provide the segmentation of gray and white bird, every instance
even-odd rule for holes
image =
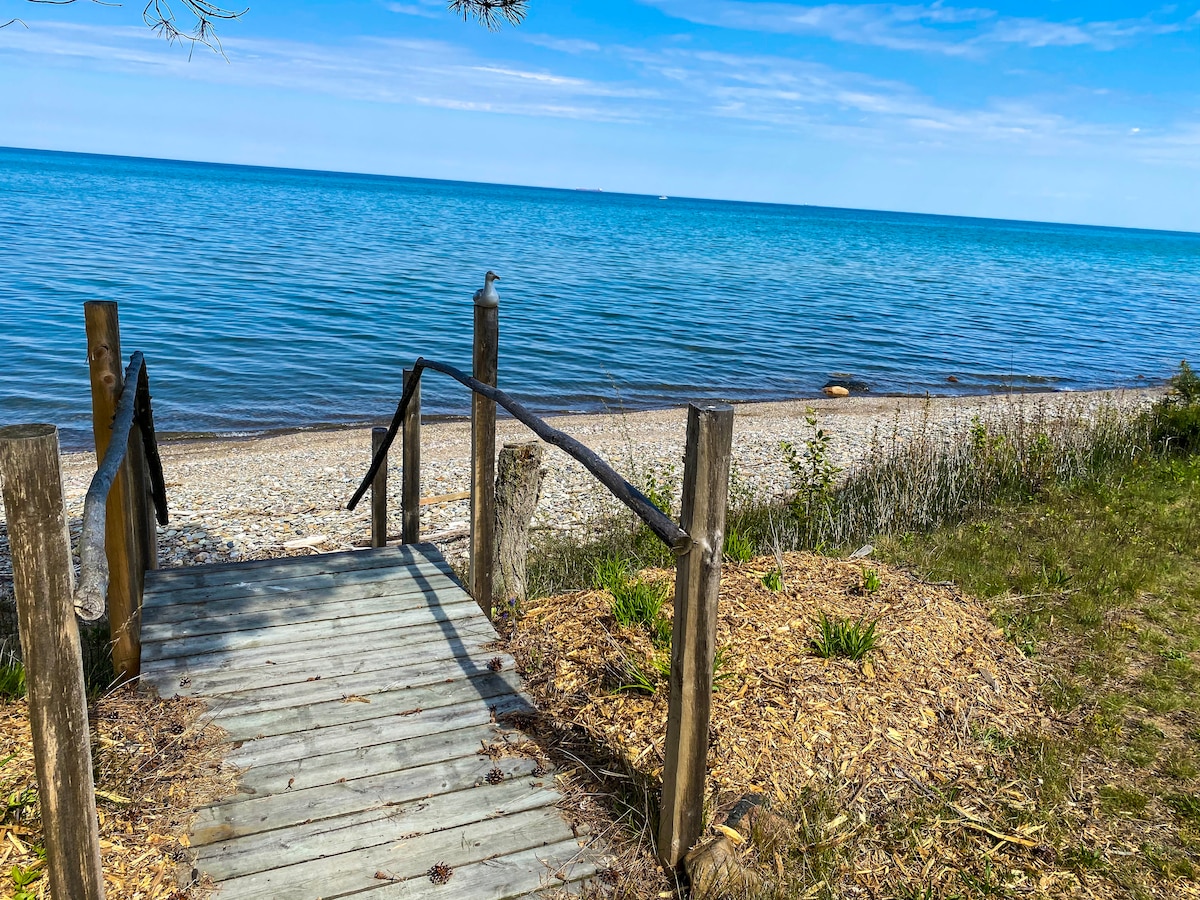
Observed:
[[[485,276],[485,286],[474,293],[473,297],[475,305],[482,307],[491,308],[498,307],[499,300],[499,296],[494,286],[494,282],[500,280],[498,275],[489,270]]]

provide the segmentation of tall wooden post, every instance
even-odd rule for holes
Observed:
[[[420,539],[420,467],[421,449],[420,445],[421,409],[420,386],[418,382],[410,399],[402,425],[402,543],[418,543]],[[410,381],[414,377],[411,369],[404,369],[403,374],[403,386],[406,390]]]
[[[725,404],[689,405],[681,525],[691,538],[691,548],[677,561],[669,702],[659,834],[659,856],[666,865],[675,867],[702,833],[708,738],[712,699],[713,665],[732,438],[733,408]]]
[[[471,594],[489,618],[492,614],[495,552],[494,528],[496,413],[495,402],[477,394],[472,394],[472,454],[470,580]],[[473,375],[478,380],[493,387],[497,384],[498,362],[498,305],[484,305],[477,298],[474,313]]]
[[[0,475],[10,542],[16,604],[48,866],[50,894],[57,899],[104,900],[104,893],[80,638],[72,600],[75,579],[64,502],[57,429],[52,425],[18,425],[0,428]]]
[[[371,485],[371,547],[386,547],[387,539],[387,466],[386,459],[379,469]],[[386,439],[388,429],[382,426],[372,427],[372,459],[378,452]]]
[[[142,451],[140,435],[135,430],[130,433],[128,453],[108,497],[105,542],[110,571],[107,603],[113,650],[114,675],[121,682],[136,678],[140,671],[140,644],[141,604],[146,564],[143,558],[143,547],[148,531],[143,518],[147,515]],[[93,427],[97,461],[102,460],[110,442],[114,415],[123,386],[123,377],[117,303],[105,301],[89,301],[84,304],[93,410]]]

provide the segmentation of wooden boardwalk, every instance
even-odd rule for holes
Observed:
[[[215,722],[229,734],[228,762],[242,769],[238,795],[201,810],[191,833],[197,868],[217,882],[219,900],[345,897],[489,900],[534,895],[542,888],[578,884],[596,871],[601,859],[586,847],[556,805],[561,799],[550,766],[513,724],[532,709],[509,656],[488,648],[498,635],[433,546],[422,544],[294,558],[147,572],[143,627],[143,681],[163,694],[206,698]],[[441,863],[453,870],[446,884],[435,884],[428,873]]]

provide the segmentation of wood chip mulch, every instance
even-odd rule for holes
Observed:
[[[1012,776],[1005,749],[1026,735],[1062,734],[1065,728],[1038,692],[1043,673],[1006,640],[979,604],[950,586],[930,584],[873,562],[790,553],[783,556],[783,590],[771,591],[761,579],[778,564],[772,556],[724,568],[719,604],[718,655],[725,658],[717,674],[709,752],[710,809],[723,810],[748,793],[762,794],[778,809],[796,811],[805,792],[832,798],[822,848],[843,845],[836,890],[832,882],[813,886],[810,896],[893,896],[900,885],[936,887],[927,896],[940,896],[991,853],[1009,888],[1042,896],[1072,896],[1089,877],[1053,863],[1055,855],[1035,815],[1037,781]],[[575,735],[566,742],[597,781],[630,778],[652,787],[661,779],[668,692],[661,670],[668,652],[654,647],[645,628],[618,626],[606,591],[585,591],[532,601],[508,639],[551,733]],[[877,646],[862,662],[818,657],[811,646],[821,614],[877,623]],[[655,680],[654,693],[624,690],[632,664]],[[882,583],[872,592],[864,587],[864,569],[876,569]],[[646,571],[639,577],[672,581],[670,572]],[[1088,894],[1116,897],[1094,882]],[[594,751],[590,762],[579,749],[585,743]]]
[[[222,739],[219,730],[210,724],[202,701],[181,698],[159,699],[126,687],[111,692],[92,703],[89,711],[103,867],[107,896],[132,900],[189,900],[207,896],[209,888],[193,879],[186,836],[188,822],[197,807],[233,792],[236,771],[221,765]],[[23,699],[0,701],[0,804],[0,880],[0,896],[10,896],[12,868],[43,874],[25,888],[33,898],[49,897],[37,796],[37,787],[27,706]]]

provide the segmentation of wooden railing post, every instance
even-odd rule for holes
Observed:
[[[108,610],[115,677],[120,683],[136,678],[140,671],[140,639],[141,605],[146,565],[148,528],[144,519],[148,515],[141,436],[135,431],[130,433],[128,453],[108,499],[105,537],[106,555],[109,562]],[[93,410],[93,427],[97,461],[102,460],[110,441],[115,410],[123,387],[123,377],[117,303],[105,301],[89,301],[84,304]]]
[[[659,856],[666,865],[675,867],[702,833],[717,616],[732,440],[733,408],[725,404],[690,405],[688,415],[681,525],[691,538],[691,548],[678,559],[675,591],[670,688],[659,833]]]
[[[86,696],[79,631],[72,600],[75,579],[64,502],[57,429],[52,425],[18,425],[0,428],[0,476],[10,544],[16,602],[44,834],[51,896],[76,900],[104,900],[104,892],[92,768]]]
[[[495,552],[494,525],[495,480],[496,402],[477,393],[472,393],[472,467],[471,500],[470,587],[475,600],[488,616],[492,616]],[[476,296],[474,315],[473,375],[478,381],[493,387],[497,385],[498,362],[498,305],[487,303],[486,296],[481,290]]]
[[[371,490],[371,546],[376,548],[387,546],[387,466],[386,461],[379,469],[372,483]],[[381,426],[372,427],[372,459],[386,440],[387,428]]]
[[[420,460],[421,456],[420,437],[421,420],[420,385],[418,380],[406,409],[402,427],[402,542],[406,544],[420,542]],[[407,389],[409,382],[414,377],[412,369],[404,369],[403,374],[403,388]]]

